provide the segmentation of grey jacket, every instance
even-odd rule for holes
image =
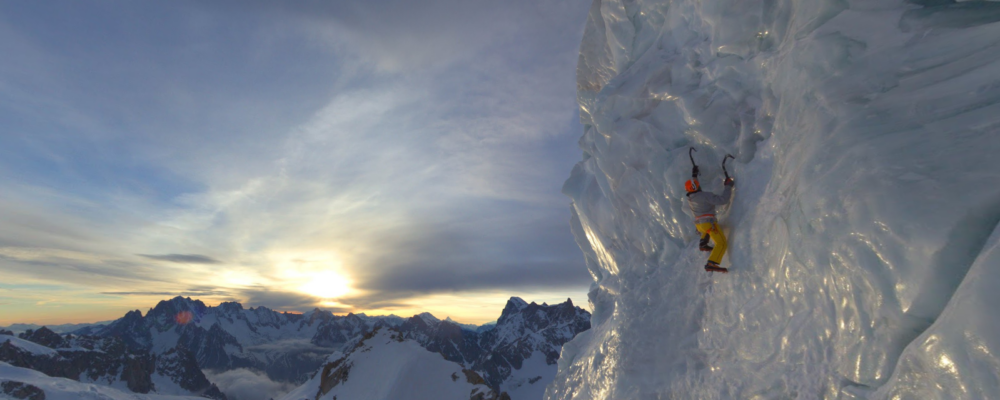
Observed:
[[[731,197],[733,186],[727,184],[721,196],[710,192],[700,191],[687,194],[690,206],[695,216],[695,224],[711,222],[715,222],[716,206],[728,205]]]

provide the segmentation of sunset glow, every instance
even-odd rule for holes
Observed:
[[[350,290],[348,280],[339,274],[333,271],[322,271],[312,275],[306,283],[299,287],[302,292],[324,299],[335,299],[348,294]]]
[[[11,61],[0,69],[0,82],[6,82],[0,115],[6,134],[0,134],[0,326],[16,323],[97,322],[179,296],[214,305],[225,302],[303,313],[319,306],[337,313],[404,314],[427,312],[485,320],[495,318],[508,296],[531,292],[549,298],[566,291],[583,300],[590,282],[582,254],[570,232],[568,200],[559,190],[580,156],[577,140],[581,131],[574,74],[587,7],[581,3],[498,2],[284,3],[280,5],[109,3],[83,1],[54,7],[37,2],[12,3],[0,16],[0,47]]]

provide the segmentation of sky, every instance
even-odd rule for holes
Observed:
[[[227,300],[285,311],[324,310],[408,316],[424,311],[470,324],[495,320],[510,296],[554,304],[569,298],[584,308],[590,279],[569,228],[570,202],[559,190],[581,153],[576,143],[582,133],[576,101],[575,66],[589,2],[585,0],[443,0],[141,2],[137,1],[0,1],[0,171],[0,323],[79,323],[109,320],[178,295],[199,299],[212,306]]]

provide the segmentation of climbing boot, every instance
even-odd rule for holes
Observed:
[[[713,272],[717,272],[728,273],[728,269],[720,267],[719,264],[718,264],[714,262],[710,261],[704,267],[705,271]]]

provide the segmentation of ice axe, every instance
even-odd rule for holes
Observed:
[[[735,159],[735,157],[730,154],[727,154],[724,158],[723,162],[722,163],[722,168],[724,172],[726,179],[729,180],[730,178],[727,171],[725,166],[726,162],[726,160],[730,158]]]
[[[698,151],[693,147],[692,146],[689,150],[689,157],[691,161],[693,167],[692,170],[692,177],[693,179],[697,179],[699,172],[698,166],[696,164],[693,158],[693,152],[694,152]]]

